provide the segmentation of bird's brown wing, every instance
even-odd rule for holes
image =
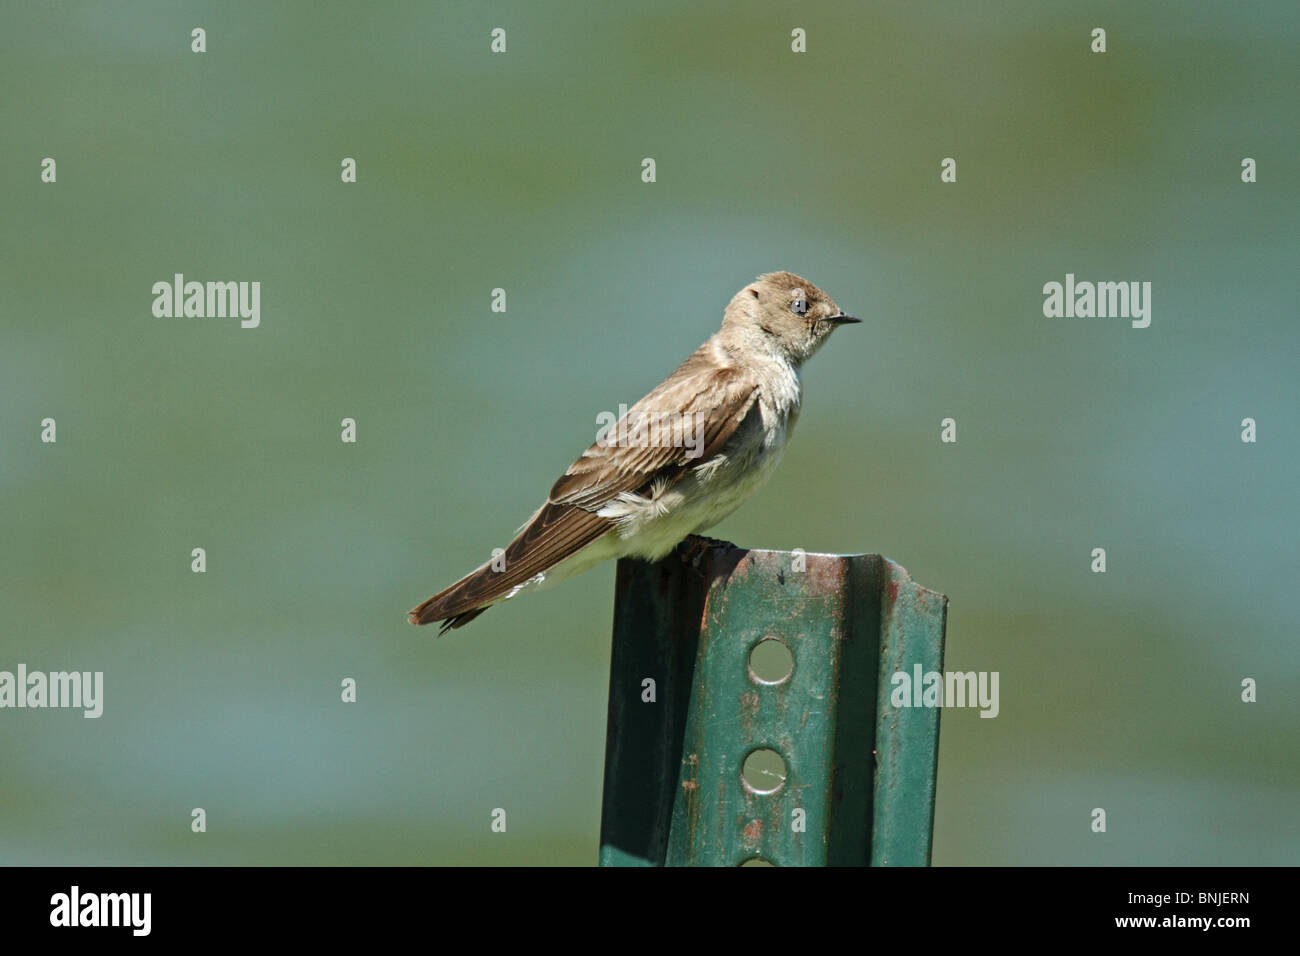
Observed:
[[[553,486],[549,500],[596,510],[625,492],[640,493],[653,481],[675,482],[686,470],[707,461],[718,452],[753,408],[759,389],[754,376],[735,366],[718,366],[703,346],[662,384],[634,406],[615,424],[605,437],[589,447]]]
[[[504,550],[504,570],[496,571],[488,563],[422,603],[408,614],[412,624],[444,621],[440,634],[469,622],[508,591],[563,561],[614,528],[615,520],[595,513],[623,493],[641,494],[655,481],[671,486],[690,468],[707,461],[720,450],[753,408],[759,390],[753,376],[734,366],[719,367],[704,346],[661,385],[630,409],[605,437],[588,448],[555,483],[546,502]],[[658,439],[638,444],[639,438],[656,435]]]

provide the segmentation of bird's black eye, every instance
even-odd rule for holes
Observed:
[[[795,299],[791,303],[791,311],[802,316],[808,312],[808,304],[805,298],[800,297]]]

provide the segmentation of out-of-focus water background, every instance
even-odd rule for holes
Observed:
[[[752,547],[886,553],[950,599],[947,667],[1000,672],[1001,714],[943,713],[934,856],[936,864],[1276,864],[1300,862],[1300,653],[1297,649],[1297,182],[1300,15],[1294,3],[811,3],[753,3],[7,4],[0,16],[0,669],[104,671],[104,712],[0,710],[0,863],[594,863],[597,849],[614,567],[497,609],[445,639],[406,624],[405,611],[501,547],[596,430],[596,414],[636,400],[714,331],[728,297],[760,271],[804,274],[866,323],[840,331],[808,367],[800,427],[772,483],[713,533]],[[1044,318],[1042,286],[1066,277],[1152,282],[1152,322]],[[152,316],[153,282],[187,279],[261,281],[261,324]],[[1107,809],[1108,833],[1090,833],[1092,807]],[[1108,572],[1089,572],[1092,548],[1106,548]],[[358,702],[340,703],[342,678],[357,679]],[[944,417],[957,420],[957,444],[938,441]],[[193,807],[207,810],[207,834],[190,833]],[[1258,183],[1241,182],[1242,158],[1258,160]],[[340,442],[342,418],[357,420],[357,444]],[[1090,52],[1092,28],[1107,29],[1107,53]],[[342,158],[356,158],[358,182],[340,182]],[[192,548],[206,548],[207,573],[190,572]],[[507,30],[507,53],[489,52],[494,27]],[[957,160],[957,183],[939,182],[944,157]],[[1258,703],[1240,701],[1245,677],[1259,681]],[[807,30],[807,54],[790,52],[793,28]],[[1257,420],[1258,443],[1239,440],[1244,417]],[[206,29],[207,53],[190,52],[192,28]],[[57,160],[57,183],[39,181],[44,157]],[[39,441],[45,417],[57,420],[57,444]],[[496,807],[508,810],[507,833],[489,831]],[[656,159],[657,182],[641,182],[642,158]]]

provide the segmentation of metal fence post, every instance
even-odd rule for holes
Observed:
[[[939,708],[891,706],[894,674],[941,671],[947,598],[914,584],[905,569],[879,555],[819,555],[718,546],[691,551],[685,544],[660,562],[620,561],[617,573],[600,857],[600,865],[732,865],[758,861],[784,865],[928,865],[930,856],[938,746]],[[794,667],[784,680],[764,682],[751,670],[751,651],[768,638],[788,647]],[[775,769],[754,786],[744,780],[745,761],[757,750],[775,750]]]

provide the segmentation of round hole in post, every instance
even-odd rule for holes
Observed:
[[[773,867],[777,864],[760,857],[751,857],[741,862],[738,866],[745,867]]]
[[[758,642],[752,649],[749,656],[749,669],[751,678],[761,684],[774,685],[786,681],[792,674],[795,662],[791,650],[783,640],[773,637],[767,637]]]
[[[778,752],[769,748],[760,748],[751,752],[745,759],[741,767],[742,780],[747,789],[755,793],[763,794],[775,792],[784,784],[786,777],[786,763]]]

